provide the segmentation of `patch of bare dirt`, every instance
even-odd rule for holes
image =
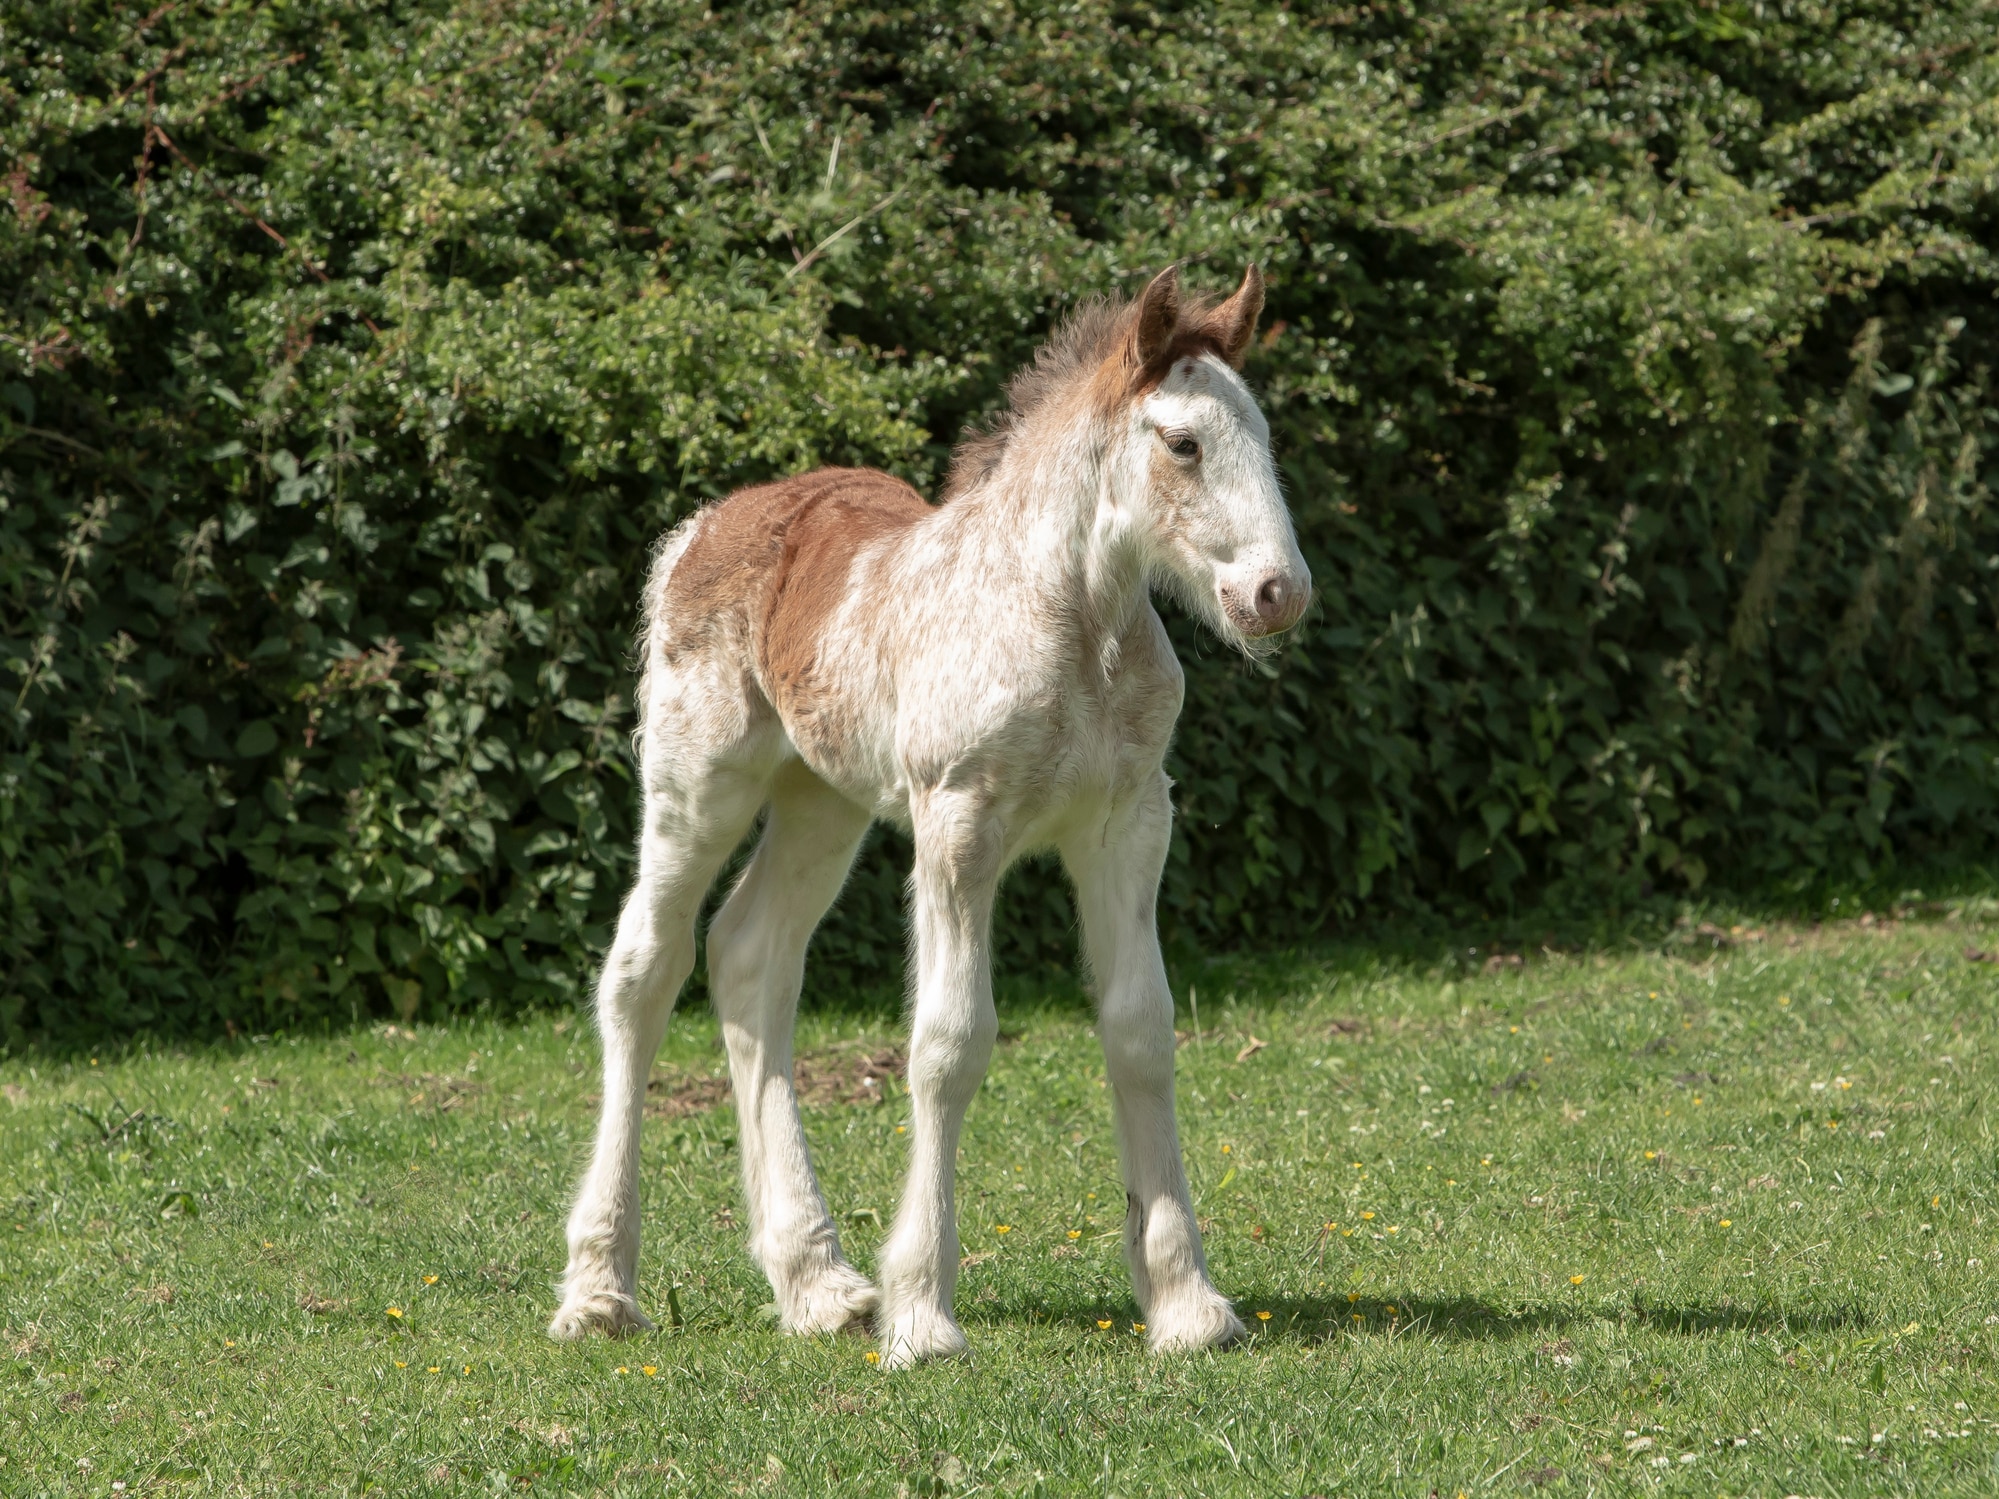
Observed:
[[[660,1118],[675,1118],[709,1111],[728,1100],[731,1086],[728,1078],[683,1075],[675,1077],[654,1077],[648,1082],[647,1115]],[[599,1095],[592,1095],[591,1102],[597,1102]]]
[[[890,1083],[905,1076],[906,1059],[899,1047],[874,1048],[847,1046],[820,1049],[797,1058],[794,1067],[794,1088],[801,1106],[814,1108],[835,1105],[879,1105],[887,1097]],[[729,1100],[731,1084],[726,1076],[681,1074],[656,1076],[648,1084],[647,1113],[655,1117],[674,1118],[708,1112]]]
[[[906,1072],[906,1058],[900,1048],[888,1047],[870,1051],[865,1048],[829,1048],[800,1057],[794,1067],[794,1085],[801,1103],[811,1107],[832,1104],[879,1104],[886,1099],[889,1081],[902,1079]]]

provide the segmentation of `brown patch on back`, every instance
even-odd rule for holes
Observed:
[[[933,512],[909,484],[877,470],[828,468],[737,492],[705,512],[667,582],[663,605],[669,650],[710,621],[735,616],[754,644],[755,672],[767,697],[788,719],[826,691],[816,672],[825,623],[847,594],[855,559],[869,545],[904,531]]]

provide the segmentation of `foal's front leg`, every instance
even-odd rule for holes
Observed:
[[[891,1368],[965,1352],[966,1340],[951,1311],[961,1249],[955,1227],[954,1174],[959,1135],[966,1109],[985,1073],[998,1030],[991,989],[988,929],[1003,856],[999,826],[980,810],[934,796],[915,818],[916,851],[913,878],[917,971],[907,1082],[912,1106],[910,1173],[902,1203],[879,1262],[883,1362]]]
[[[1243,1326],[1209,1279],[1184,1169],[1175,1120],[1173,1005],[1156,934],[1156,893],[1170,835],[1171,803],[1164,774],[1063,847],[1063,857],[1076,887],[1085,951],[1098,990],[1099,1030],[1110,1082],[1127,1192],[1124,1244],[1134,1289],[1155,1353],[1214,1346],[1242,1336]]]

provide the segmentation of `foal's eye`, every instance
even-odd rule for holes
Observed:
[[[1185,434],[1170,434],[1163,438],[1170,452],[1177,457],[1184,459],[1192,459],[1199,456],[1200,446],[1196,440]]]

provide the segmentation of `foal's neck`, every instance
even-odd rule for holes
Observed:
[[[1010,582],[1045,598],[1051,620],[1074,621],[1090,647],[1121,634],[1148,596],[1148,561],[1139,515],[1116,494],[1112,441],[1099,422],[1082,419],[1046,436],[1031,429],[1019,433],[987,481],[955,503],[977,510],[990,547],[1008,557],[1018,570]]]

